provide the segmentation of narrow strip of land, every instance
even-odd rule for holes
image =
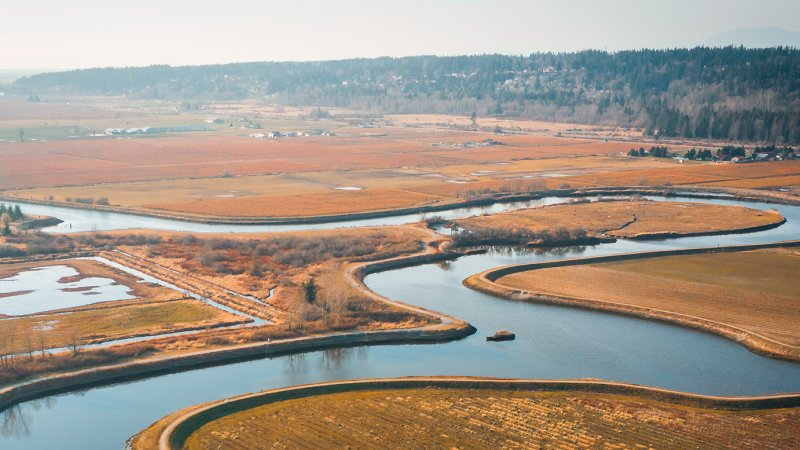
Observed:
[[[771,245],[764,245],[638,253],[511,266],[489,270],[465,279],[464,285],[501,297],[605,310],[676,323],[716,333],[735,340],[753,350],[774,357],[800,361],[800,293],[796,286],[796,274],[800,272],[799,240]]]
[[[581,448],[592,448],[602,444],[659,448],[664,446],[715,448],[750,442],[764,448],[782,448],[794,445],[800,425],[800,394],[756,397],[713,397],[597,380],[551,380],[497,379],[462,377],[412,377],[331,382],[269,390],[190,407],[167,416],[139,433],[131,442],[134,449],[218,448],[236,444],[248,448],[292,447],[302,442],[318,448],[348,445],[372,447],[401,442],[410,447],[466,448],[524,447],[533,442]],[[291,424],[304,423],[300,430]]]

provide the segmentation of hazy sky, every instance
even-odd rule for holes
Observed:
[[[63,68],[165,64],[177,65],[270,60],[310,60],[427,54],[446,55],[488,53],[527,54],[536,51],[564,51],[592,48],[613,50],[646,47],[693,46],[721,32],[734,29],[777,26],[794,32],[800,28],[800,0],[590,0],[523,1],[519,0],[303,0],[281,1],[257,0],[126,0],[24,0],[4,3],[0,9],[0,69]]]

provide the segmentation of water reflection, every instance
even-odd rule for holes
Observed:
[[[307,373],[308,369],[308,365],[306,359],[306,353],[299,353],[297,354],[290,354],[283,357],[284,361],[284,367],[286,372],[293,375],[303,374]]]
[[[548,247],[533,247],[511,246],[494,246],[486,248],[487,254],[491,256],[510,257],[520,257],[536,255],[537,256],[547,255],[554,256],[570,256],[583,254],[587,251],[587,246]]]
[[[452,270],[452,265],[451,261],[447,260],[446,260],[438,262],[434,264],[441,269],[441,270],[446,272]]]
[[[57,401],[55,397],[48,397],[41,399],[19,405],[15,405],[4,410],[0,424],[0,435],[5,438],[14,438],[18,439],[31,436],[32,420],[32,412],[38,412],[43,409],[52,409],[55,405]]]
[[[328,370],[341,369],[345,363],[354,358],[360,361],[366,360],[367,356],[367,351],[366,347],[350,347],[348,348],[339,348],[326,350],[321,353],[318,363],[318,368]]]
[[[21,438],[31,436],[30,427],[30,417],[20,405],[16,405],[6,409],[3,413],[2,422],[0,425],[0,435],[7,438]]]

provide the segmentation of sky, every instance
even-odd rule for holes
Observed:
[[[572,51],[590,48],[610,50],[696,46],[711,37],[731,30],[772,27],[800,32],[800,0],[590,0],[523,1],[519,0],[300,0],[285,1],[253,0],[204,1],[200,0],[27,0],[4,3],[0,9],[0,70],[23,69],[58,69],[161,64],[182,65],[252,61],[319,60],[385,56],[477,54],[487,53],[528,54],[538,51]]]

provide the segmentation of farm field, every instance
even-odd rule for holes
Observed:
[[[800,413],[796,408],[761,411],[729,412],[692,408],[622,396],[572,392],[542,393],[488,390],[422,389],[403,389],[330,394],[277,402],[231,414],[204,425],[188,437],[185,449],[228,448],[284,448],[301,447],[328,448],[344,446],[352,448],[394,447],[400,442],[404,448],[528,448],[541,445],[563,448],[726,448],[732,447],[781,449],[799,446]]]
[[[3,195],[25,199],[65,201],[86,198],[107,198],[111,205],[144,210],[159,211],[189,216],[254,217],[289,217],[353,213],[456,202],[480,192],[524,192],[567,187],[578,188],[611,185],[702,185],[712,187],[774,188],[796,184],[800,171],[800,161],[740,165],[718,164],[678,164],[672,160],[659,161],[652,158],[634,158],[599,156],[574,158],[551,158],[493,163],[407,168],[330,171],[313,171],[298,173],[101,184],[71,187],[47,188],[2,191]]]
[[[683,163],[667,158],[630,158],[623,155],[631,148],[648,147],[639,130],[480,117],[476,129],[468,117],[415,114],[368,118],[354,111],[332,109],[326,118],[313,117],[313,108],[286,108],[254,102],[210,103],[200,110],[184,110],[177,103],[110,98],[73,99],[44,104],[8,98],[0,99],[6,114],[0,114],[0,196],[60,202],[107,200],[111,206],[190,217],[299,217],[380,211],[460,202],[467,198],[501,192],[528,192],[546,189],[621,186],[701,185],[711,187],[782,190],[787,196],[797,192],[800,161],[743,164]],[[199,127],[200,131],[118,136],[102,134],[107,129],[127,129],[152,126],[161,127],[182,126]],[[317,134],[276,139],[254,139],[248,135],[273,131]],[[691,147],[685,144],[669,144],[670,151],[679,155]],[[25,131],[25,142],[21,142],[19,131]],[[261,129],[245,128],[256,122]],[[496,135],[495,126],[505,131]],[[222,123],[208,123],[214,117]]]
[[[517,210],[494,215],[472,217],[455,221],[460,227],[469,230],[483,230],[500,229],[523,230],[539,233],[546,231],[551,232],[560,228],[571,230],[584,229],[591,235],[602,234],[619,238],[641,238],[651,234],[673,234],[678,235],[704,233],[716,233],[777,224],[785,219],[774,210],[763,211],[737,206],[727,206],[704,203],[688,203],[639,200],[624,201],[604,201],[557,205]]]
[[[599,302],[648,308],[695,317],[716,323],[732,326],[774,341],[791,349],[800,345],[800,292],[797,288],[797,275],[800,271],[800,252],[795,248],[661,257],[614,262],[540,269],[508,275],[495,280],[500,285],[533,293],[559,297],[584,299]]]

